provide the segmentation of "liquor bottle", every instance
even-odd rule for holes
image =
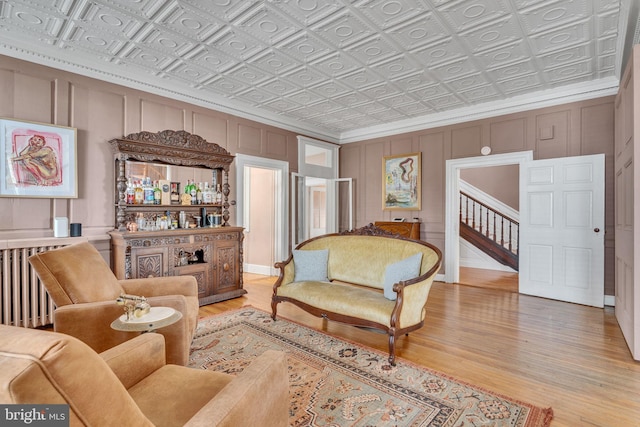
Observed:
[[[209,190],[211,195],[211,203],[214,204],[216,203],[216,190],[214,186],[212,185],[211,185]]]
[[[192,181],[190,189],[191,200],[191,204],[193,205],[197,204],[197,187],[195,183],[195,181]]]
[[[214,203],[218,204],[221,204],[222,202],[223,194],[222,196],[221,186],[222,185],[218,184],[216,194],[216,198],[215,196],[216,202]]]
[[[184,194],[190,196],[191,181],[189,180],[187,180],[187,182],[184,187]],[[180,198],[181,203],[183,203],[184,197],[181,196],[181,200]]]
[[[135,204],[143,204],[144,202],[144,192],[141,185],[140,181],[136,181],[135,186],[135,199],[134,197]]]
[[[202,192],[203,184],[200,182],[199,181],[198,186],[196,189],[196,200],[199,205],[203,204],[204,203],[203,198],[204,200],[204,193]]]
[[[208,182],[204,182],[204,188],[202,192],[203,194],[203,203],[206,204],[212,204],[213,202],[212,194]]]
[[[172,204],[177,203],[179,203],[180,199],[180,195],[178,189],[179,184],[177,183],[172,183],[171,186],[170,200]]]
[[[134,204],[135,202],[135,191],[134,184],[131,178],[129,178],[127,183],[126,196],[126,203],[129,204]]]
[[[157,179],[154,183],[153,189],[154,193],[154,204],[156,205],[160,205],[161,203],[162,195],[162,191],[160,188]]]
[[[154,204],[154,190],[149,177],[146,177],[144,181],[143,187],[144,195],[144,204]]]

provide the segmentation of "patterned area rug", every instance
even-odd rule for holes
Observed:
[[[274,322],[268,313],[251,307],[244,308],[200,320],[191,351],[190,367],[237,374],[258,355],[268,349],[283,350],[288,356],[290,383],[290,426],[427,426],[458,427],[462,426],[523,427],[549,426],[552,416],[552,409],[543,409],[474,387],[442,374],[397,358],[397,367],[390,367],[386,353],[335,337],[281,318]]]

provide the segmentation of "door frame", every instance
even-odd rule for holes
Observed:
[[[289,256],[288,239],[288,229],[287,225],[289,220],[288,199],[289,201],[289,163],[284,161],[241,154],[236,154],[235,162],[236,170],[236,187],[237,191],[236,212],[237,212],[236,219],[238,226],[244,226],[245,221],[249,212],[245,212],[245,167],[253,167],[272,170],[275,172],[274,213],[274,228],[275,232],[274,253],[276,260],[284,260]],[[272,275],[276,271],[274,267],[270,266]]]
[[[460,169],[479,167],[496,166],[517,164],[520,168],[525,163],[533,160],[533,151],[523,151],[519,152],[473,157],[446,160],[445,217],[445,255],[444,260],[445,268],[444,281],[447,283],[459,283],[459,195],[460,187],[459,183],[460,175]]]

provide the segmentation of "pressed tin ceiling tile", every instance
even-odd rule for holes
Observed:
[[[0,4],[0,53],[27,59],[34,58],[37,62],[173,97],[179,94],[213,108],[232,111],[268,123],[272,120],[291,129],[342,143],[370,126],[385,124],[390,132],[403,130],[395,125],[413,117],[418,122],[428,121],[430,114],[449,112],[453,118],[459,109],[468,119],[470,106],[482,111],[482,103],[500,100],[506,104],[548,92],[557,93],[558,101],[580,89],[590,96],[616,93],[626,36],[636,30],[626,25],[637,21],[635,0],[192,0],[3,0]]]

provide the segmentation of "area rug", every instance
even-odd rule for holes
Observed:
[[[449,427],[471,426],[514,427],[540,427],[550,425],[553,410],[539,408],[479,388],[399,358],[395,367],[389,365],[386,353],[344,340],[281,318],[274,322],[268,313],[252,307],[243,308],[200,320],[191,351],[190,362],[191,367],[237,374],[258,355],[271,348],[286,352],[289,366],[290,396],[290,426],[410,426]]]

